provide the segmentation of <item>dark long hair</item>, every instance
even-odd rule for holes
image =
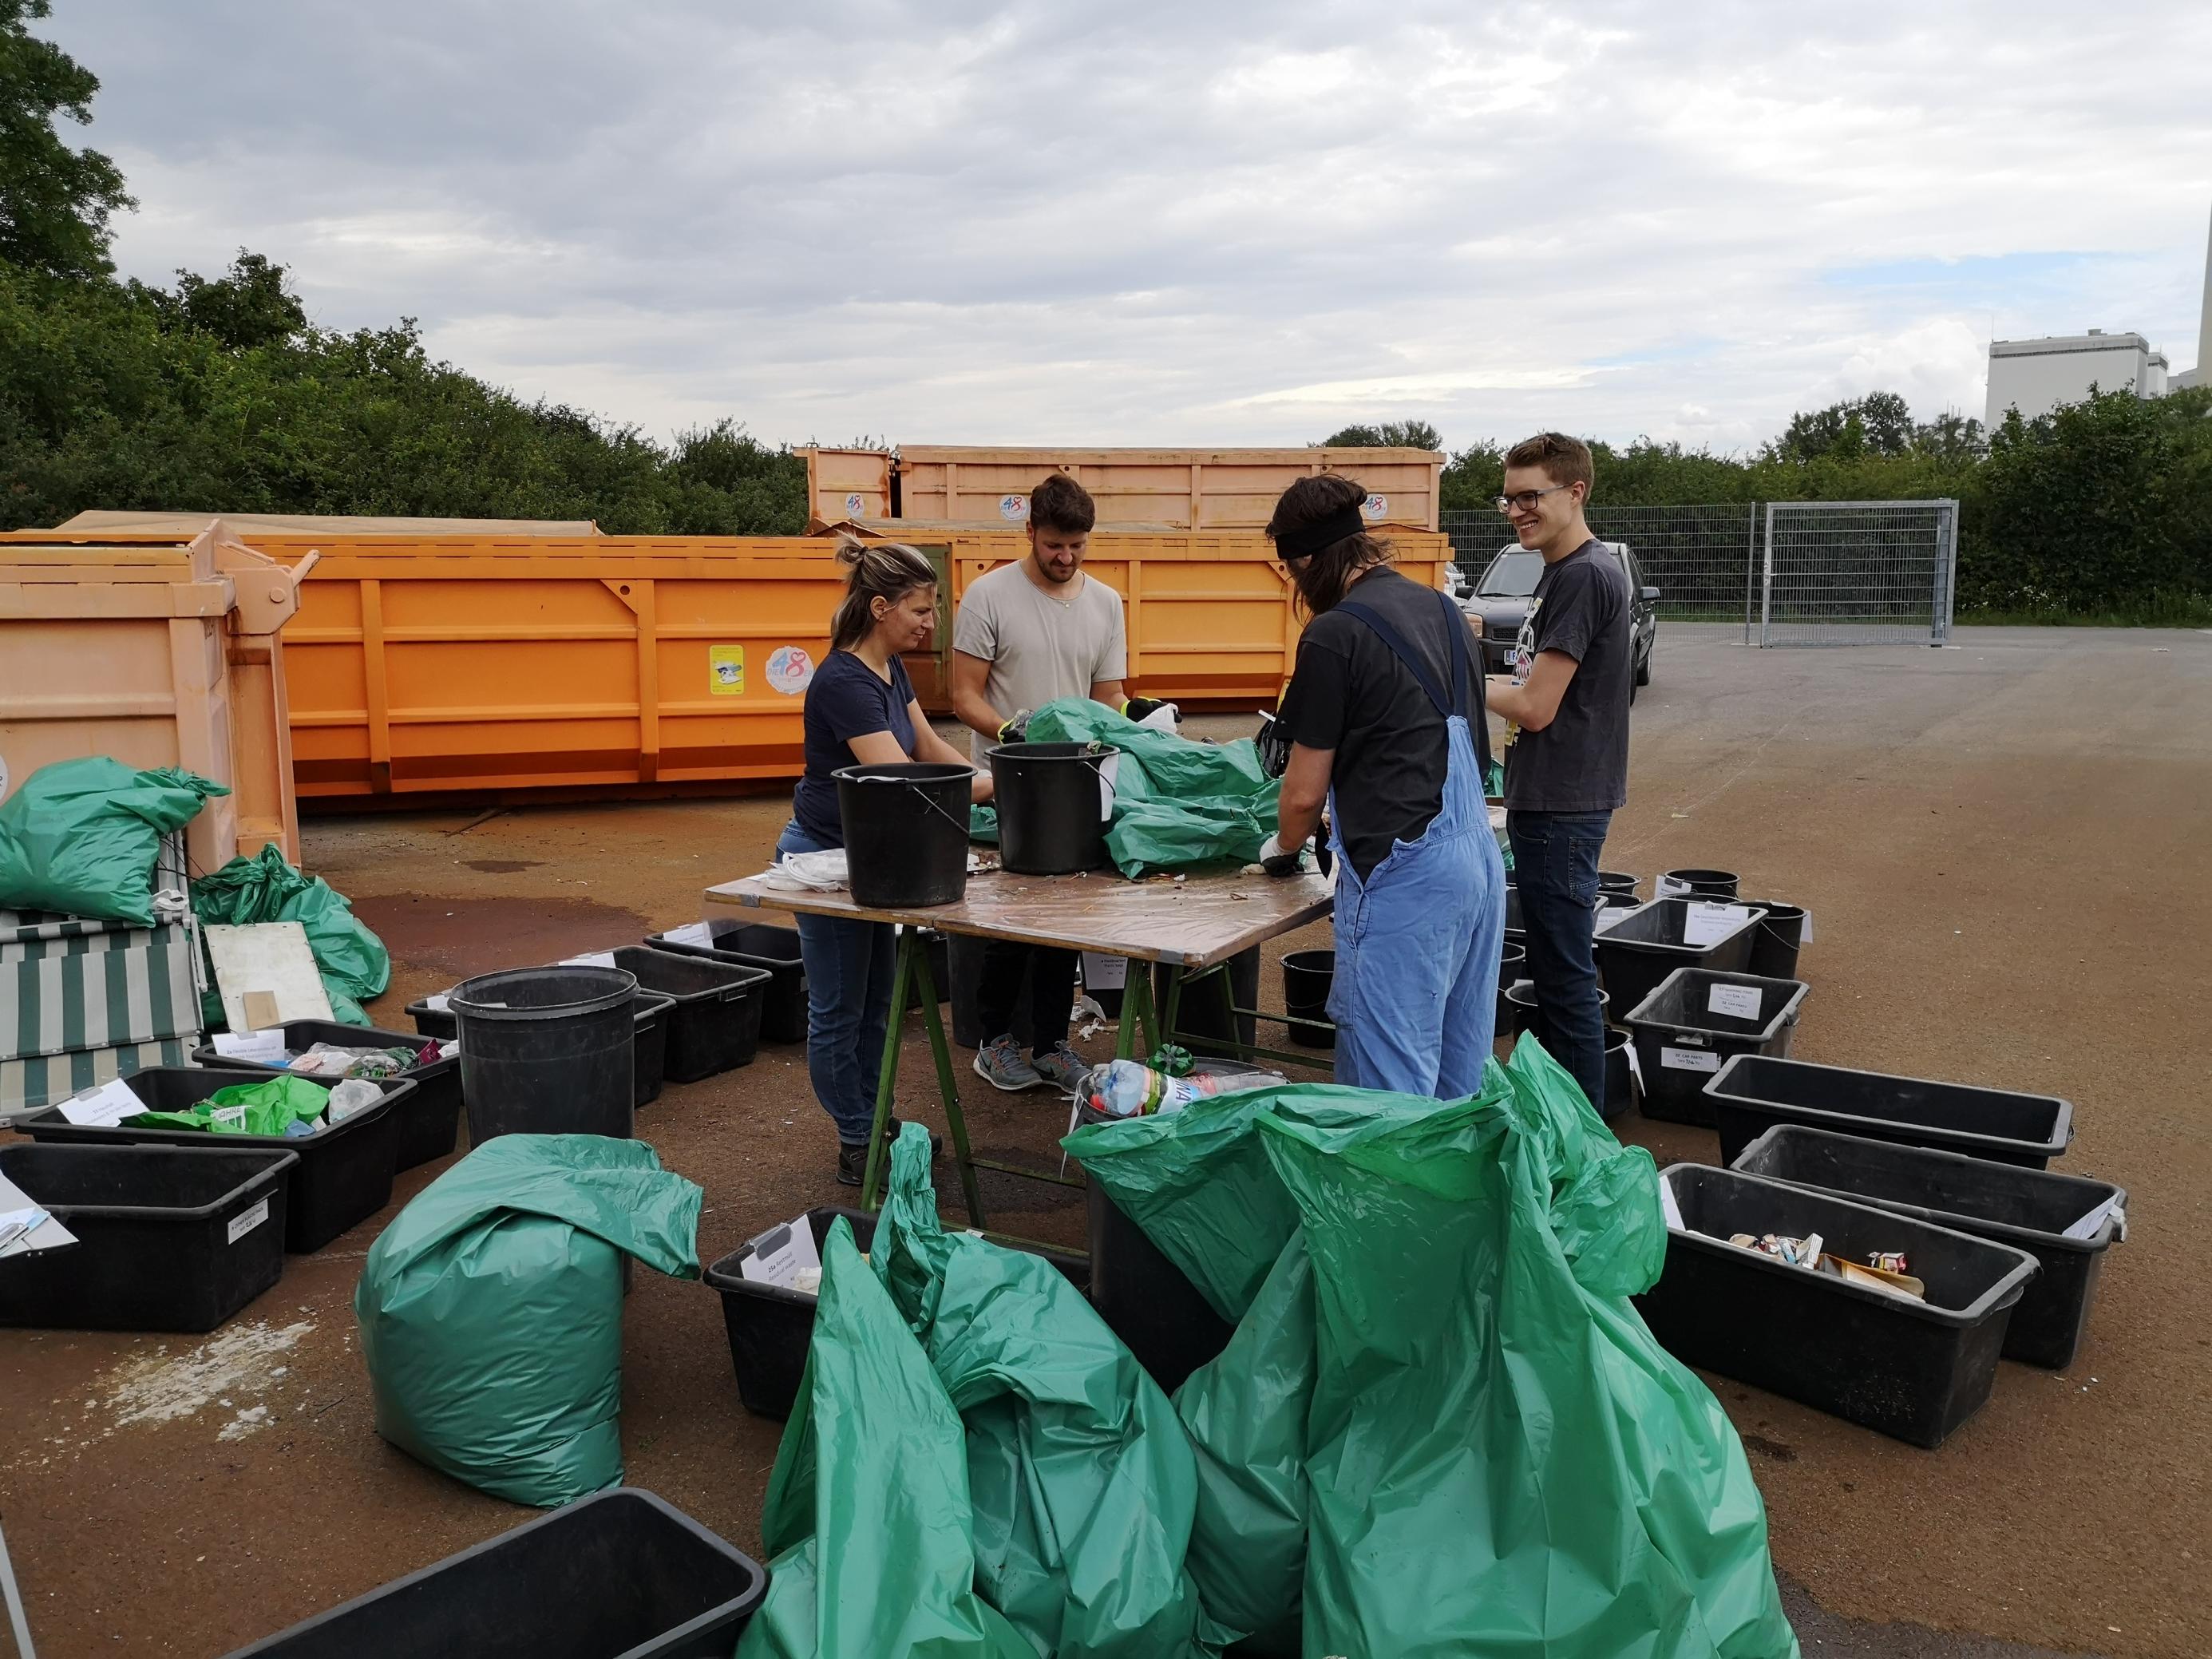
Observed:
[[[927,556],[913,547],[896,543],[866,544],[848,536],[841,538],[836,556],[839,562],[848,567],[847,593],[831,620],[831,648],[849,650],[866,637],[875,624],[872,602],[879,597],[893,606],[918,588],[937,586],[938,575]]]
[[[1285,561],[1297,589],[1298,608],[1308,617],[1321,615],[1341,601],[1352,582],[1364,571],[1388,562],[1393,556],[1389,542],[1362,531],[1333,542],[1297,562]],[[1298,478],[1284,491],[1265,530],[1271,538],[1361,507],[1368,494],[1362,484],[1338,474],[1323,473]]]

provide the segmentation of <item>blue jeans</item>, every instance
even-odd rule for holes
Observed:
[[[809,1077],[818,1102],[834,1121],[841,1142],[864,1143],[870,1136],[882,1063],[896,963],[895,929],[890,924],[847,921],[801,914],[795,917],[807,983],[809,1024],[807,1050]],[[787,824],[776,842],[779,854],[824,850],[793,821]]]
[[[1537,1002],[1534,1029],[1546,1050],[1573,1076],[1592,1104],[1602,1112],[1604,1099],[1604,1022],[1600,1005],[1593,943],[1600,856],[1610,823],[1611,812],[1568,813],[1510,811],[1508,823],[1527,951],[1527,967]]]

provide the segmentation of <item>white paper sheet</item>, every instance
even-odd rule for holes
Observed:
[[[617,966],[613,951],[602,951],[579,955],[562,959],[561,965],[575,965],[611,968]]]
[[[1707,1012],[1726,1017],[1757,1020],[1760,1016],[1763,994],[1755,987],[1716,984],[1711,988]]]
[[[670,930],[663,936],[667,942],[707,947],[714,945],[713,927],[711,921],[701,921]]]
[[[149,1109],[119,1078],[88,1090],[60,1104],[61,1114],[67,1121],[82,1126],[115,1127],[126,1118],[137,1115]]]
[[[802,1273],[812,1273],[817,1285],[822,1266],[810,1224],[804,1214],[793,1221],[769,1230],[750,1240],[751,1253],[740,1262],[740,1276],[747,1280],[794,1289]]]
[[[288,1053],[283,1030],[280,1027],[264,1030],[217,1033],[212,1040],[219,1056],[282,1065]]]
[[[1721,1062],[1719,1054],[1700,1049],[1662,1046],[1661,1055],[1662,1067],[1680,1070],[1710,1073],[1718,1072]]]
[[[1702,947],[1716,944],[1740,928],[1751,914],[1747,907],[1715,902],[1692,902],[1686,915],[1684,945],[1692,947]]]
[[[1672,1231],[1687,1231],[1670,1182],[1665,1176],[1659,1178],[1660,1194],[1663,1218],[1666,1226]]]
[[[2118,1213],[2121,1215],[2123,1231],[2124,1226],[2124,1216],[2119,1206],[2119,1199],[2116,1196],[2102,1202],[2066,1229],[2062,1236],[2068,1239],[2085,1241],[2093,1238],[2102,1227],[2107,1217]]]

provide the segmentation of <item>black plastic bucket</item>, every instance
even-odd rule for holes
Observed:
[[[1622,872],[1600,871],[1599,875],[1599,888],[1601,892],[1613,892],[1633,895],[1638,886],[1638,878],[1632,874]]]
[[[1520,979],[1508,985],[1502,993],[1502,1005],[1510,1015],[1507,1028],[1516,1036],[1528,1030],[1536,1023],[1537,999],[1533,981]],[[1607,1032],[1611,1030],[1609,1012],[1611,1004],[1608,994],[1601,989],[1598,993],[1601,1025]]]
[[[2073,1363],[2086,1324],[2105,1250],[2124,1234],[2125,1189],[2107,1182],[1796,1126],[1778,1126],[1761,1134],[1732,1163],[1734,1170],[1829,1192],[2029,1251],[2041,1268],[2014,1312],[2002,1351],[2005,1358],[2054,1370]]]
[[[1658,878],[1654,890],[1656,897],[1734,898],[1738,893],[1739,877],[1735,873],[1715,869],[1687,868],[1664,872]]]
[[[1806,919],[1804,908],[1776,901],[1760,899],[1742,901],[1766,910],[1755,932],[1747,971],[1764,977],[1795,979]]]
[[[977,1049],[985,1040],[980,1006],[980,988],[985,952],[991,942],[975,935],[957,934],[948,936],[947,957],[949,971],[951,1040],[961,1047]],[[1011,1019],[1011,1033],[1023,1049],[1033,1047],[1036,1035],[1030,1015],[1027,975],[1021,993],[1016,998]],[[1071,979],[1071,1007],[1074,986]]]
[[[462,1048],[463,1092],[472,1146],[508,1133],[591,1133],[627,1139],[633,1133],[636,976],[625,969],[580,965],[557,965],[505,970],[466,980],[449,994]]]
[[[1625,1029],[1607,1026],[1604,1034],[1604,1049],[1606,1098],[1601,1108],[1601,1115],[1609,1121],[1623,1114],[1638,1103],[1635,1077],[1629,1058],[1633,1044],[1633,1035]]]
[[[1249,1049],[1258,1040],[1256,1018],[1248,1014],[1231,1015],[1224,1007],[1223,988],[1225,983],[1231,1007],[1251,1010],[1258,1006],[1261,965],[1260,947],[1255,945],[1237,954],[1218,970],[1206,970],[1202,979],[1186,975],[1177,1004],[1175,1040],[1195,1056],[1235,1060],[1239,1048]],[[1170,964],[1156,963],[1152,965],[1154,1008],[1164,1016]]]
[[[1285,1006],[1292,1023],[1288,1027],[1292,1041],[1304,1047],[1332,1050],[1335,1045],[1334,1028],[1328,1024],[1327,1005],[1333,983],[1334,952],[1333,949],[1315,949],[1290,952],[1282,958]]]
[[[1116,751],[1088,743],[1024,742],[998,745],[988,752],[998,818],[1001,866],[1009,872],[1036,875],[1067,874],[1106,867],[1110,863],[1105,843],[1110,794],[1101,779],[1102,768]]]
[[[973,772],[964,766],[932,762],[843,768],[835,773],[848,857],[848,885],[856,905],[875,908],[924,907],[957,902],[965,892]]]

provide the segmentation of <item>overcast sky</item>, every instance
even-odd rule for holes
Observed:
[[[2212,189],[2212,7],[2196,0],[2128,3],[1034,3],[516,0],[58,0],[46,30],[103,80],[88,141],[115,156],[141,202],[116,244],[126,275],[221,270],[240,245],[289,264],[312,317],[341,329],[417,316],[434,353],[496,382],[666,434],[726,413],[775,441],[1305,443],[1349,420],[1426,417],[1455,446],[1556,426],[1622,442],[1641,434],[1731,450],[1757,444],[1801,409],[1879,387],[1978,416],[1988,338],[2136,329],[2181,369],[2194,362]]]

